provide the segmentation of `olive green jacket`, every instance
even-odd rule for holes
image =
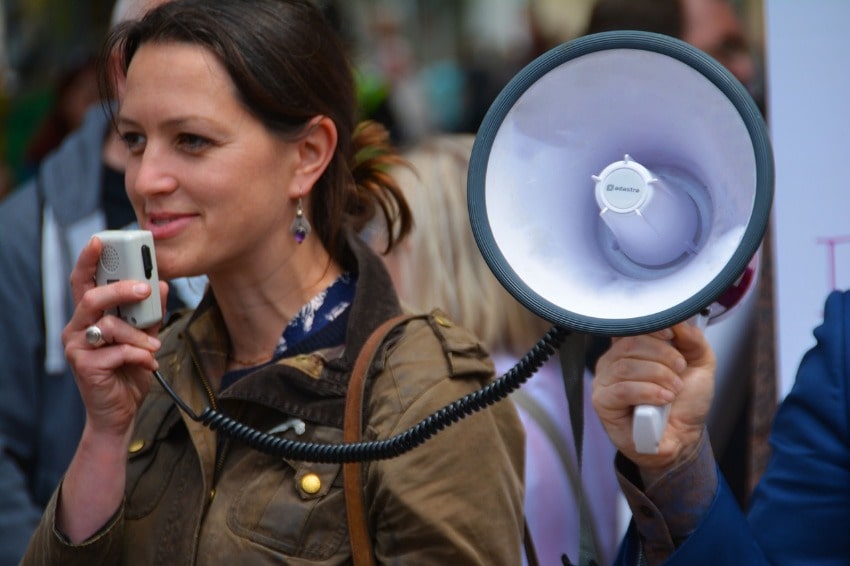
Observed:
[[[139,412],[130,450],[124,503],[111,522],[84,544],[68,545],[54,527],[58,490],[53,496],[29,548],[25,564],[255,564],[332,565],[352,563],[340,464],[320,464],[274,457],[227,439],[185,416],[156,382]],[[511,401],[502,401],[439,432],[418,448],[395,458],[364,463],[363,472],[364,500],[376,558],[379,564],[428,565],[520,565],[523,521],[524,431]],[[215,403],[223,412],[253,427],[299,441],[342,443],[343,408],[347,382],[355,359],[368,336],[380,323],[402,311],[381,260],[356,238],[349,238],[353,269],[358,273],[357,291],[349,319],[345,347],[286,358],[242,378],[216,396]],[[368,375],[364,413],[364,439],[385,439],[409,428],[437,410],[486,384],[493,376],[493,364],[478,340],[436,311],[413,319],[387,338]],[[205,376],[222,374],[228,349],[225,329],[213,297],[208,295],[195,312],[170,324],[161,334],[160,368],[180,396],[198,413],[211,403]]]

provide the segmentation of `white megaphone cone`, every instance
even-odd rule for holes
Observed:
[[[491,106],[476,137],[469,168],[468,198],[471,226],[483,256],[496,277],[516,299],[538,315],[563,328],[587,334],[621,336],[648,333],[688,320],[701,325],[710,323],[715,302],[742,279],[756,253],[767,228],[773,194],[773,158],[763,117],[745,88],[717,61],[686,43],[667,36],[643,32],[607,32],[579,38],[545,53],[513,78]],[[662,435],[667,416],[665,408],[635,408],[638,448],[653,452]]]

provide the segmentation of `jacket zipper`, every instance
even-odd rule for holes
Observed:
[[[216,460],[214,467],[210,491],[208,495],[207,505],[211,504],[215,496],[217,481],[220,475],[231,441],[230,437],[226,437],[223,443],[217,443]],[[190,351],[193,366],[209,399],[210,405],[213,410],[218,410],[218,406],[216,398],[209,382],[202,371],[194,353]]]

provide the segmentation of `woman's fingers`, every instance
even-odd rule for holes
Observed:
[[[82,346],[78,348],[67,348],[67,354],[78,374],[87,376],[92,375],[104,375],[114,372],[124,366],[136,366],[151,371],[158,369],[158,363],[153,353],[157,350],[151,342],[142,347],[125,343],[117,343],[102,346],[98,348]]]
[[[126,303],[136,302],[150,295],[151,291],[150,285],[143,282],[122,281],[98,287],[93,285],[77,298],[77,305],[71,319],[64,329],[62,335],[63,343],[67,348],[74,344],[91,347],[90,343],[85,340],[86,330],[93,325],[97,325],[102,334],[104,343],[125,342],[146,348],[146,337],[155,334],[157,327],[146,332],[138,330],[114,316],[104,314],[108,311]]]
[[[156,351],[160,347],[160,342],[156,337],[149,334],[128,324],[119,318],[112,315],[105,315],[94,324],[87,327],[82,331],[87,343],[94,348],[98,348],[115,344],[125,344],[152,352]],[[89,333],[94,328],[102,341],[96,345],[91,343]]]
[[[87,291],[95,286],[95,278],[97,266],[100,256],[102,245],[99,239],[93,237],[84,247],[70,276],[70,282],[72,293],[75,303],[79,303],[83,296]]]

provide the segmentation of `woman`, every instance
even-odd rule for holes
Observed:
[[[345,391],[355,358],[373,329],[402,311],[382,262],[356,235],[379,210],[402,238],[412,224],[408,206],[385,169],[394,159],[385,145],[386,133],[373,124],[356,129],[353,80],[340,43],[310,0],[175,0],[111,34],[105,50],[120,49],[126,81],[115,123],[131,154],[125,182],[141,226],[154,235],[160,278],[206,274],[210,285],[200,307],[158,329],[137,330],[103,311],[148,296],[150,286],[129,280],[96,288],[92,281],[102,243],[95,237],[81,254],[71,280],[77,307],[62,336],[88,413],[80,445],[31,542],[25,562],[240,563],[344,564],[351,561],[340,465],[292,461],[267,455],[217,434],[185,416],[150,378],[157,367],[195,412],[211,405],[255,428],[303,441],[341,443]],[[362,488],[368,533],[378,563],[517,564],[521,557],[523,437],[515,409],[501,402],[441,432],[422,446],[396,458],[363,464]],[[366,438],[385,438],[411,427],[436,410],[487,383],[493,366],[477,339],[442,317],[417,317],[389,336],[369,375],[363,428]],[[90,345],[84,334],[92,324],[100,329],[103,344]]]

